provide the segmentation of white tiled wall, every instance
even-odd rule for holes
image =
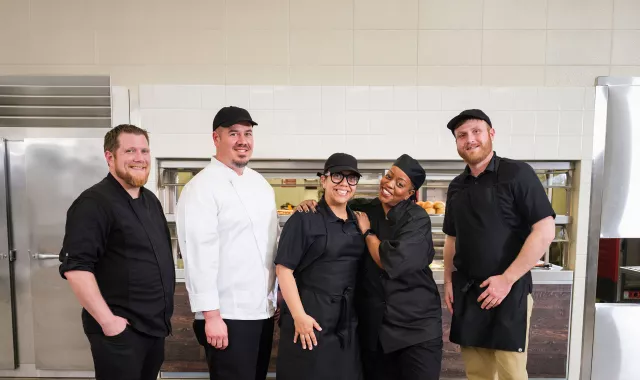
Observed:
[[[577,87],[432,87],[398,86],[236,86],[144,85],[139,88],[139,124],[150,131],[154,139],[168,135],[174,136],[166,146],[154,141],[153,150],[157,157],[183,156],[208,157],[214,152],[211,141],[212,119],[218,109],[225,105],[236,105],[249,109],[259,124],[256,129],[255,158],[281,158],[324,159],[334,151],[346,151],[362,159],[393,159],[400,153],[408,153],[419,159],[459,159],[451,133],[445,127],[448,120],[467,107],[484,109],[493,120],[496,131],[496,150],[502,155],[525,160],[580,160],[591,152],[583,148],[584,142],[592,141],[592,126],[584,124],[593,122],[593,88]]]
[[[637,0],[231,0],[158,1],[154,0],[0,0],[0,73],[15,74],[111,74],[115,84],[131,86],[148,83],[176,83],[246,85],[318,85],[501,86],[592,86],[596,76],[617,75],[640,75],[640,6]]]

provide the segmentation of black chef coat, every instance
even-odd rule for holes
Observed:
[[[472,176],[468,167],[449,184],[443,230],[445,234],[456,237],[454,264],[456,270],[453,274],[454,307],[450,340],[461,345],[511,351],[524,351],[526,339],[526,326],[527,296],[532,292],[532,281],[530,271],[514,284],[509,294],[498,307],[483,311],[476,299],[486,290],[478,286],[488,278],[503,273],[517,257],[534,224],[547,217],[555,215],[542,185],[532,168],[525,163],[499,157],[495,153],[484,172],[477,177]]]
[[[65,279],[65,272],[75,270],[89,271],[94,274],[102,296],[113,313],[128,320],[132,328],[148,335],[162,337],[171,333],[171,319],[174,305],[175,273],[169,230],[160,202],[152,192],[144,188],[140,188],[140,196],[134,200],[112,175],[108,174],[105,179],[83,192],[68,209],[63,244],[60,254],[60,274]],[[87,311],[83,310],[82,316],[85,333],[102,333],[101,327]]]
[[[295,329],[293,319],[288,308],[284,305],[280,322],[280,340],[278,352],[277,377],[282,380],[317,379],[358,380],[361,376],[361,365],[358,340],[356,338],[357,318],[353,308],[353,300],[358,268],[365,253],[365,242],[359,230],[353,213],[348,209],[348,220],[342,220],[335,215],[323,199],[318,204],[318,213],[294,213],[284,226],[280,239],[275,263],[293,270],[300,297],[306,313],[315,319],[323,331],[314,330],[318,343],[311,351],[302,349],[300,342],[293,343]]]
[[[355,199],[350,206],[353,210],[365,212],[371,221],[371,227],[381,242],[379,250],[383,270],[376,264],[367,252],[363,261],[357,287],[356,302],[359,319],[359,333],[363,347],[374,352],[380,344],[385,353],[392,352],[413,345],[441,337],[442,333],[441,317],[442,313],[440,295],[429,266],[435,254],[432,238],[430,217],[422,208],[410,200],[404,201],[392,208],[386,217],[380,199]]]

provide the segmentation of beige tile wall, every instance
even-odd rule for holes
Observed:
[[[112,75],[114,83],[132,86],[140,84],[169,83],[307,85],[532,86],[592,86],[595,77],[606,75],[640,75],[640,2],[634,0],[232,0],[0,0],[0,73],[106,73]]]

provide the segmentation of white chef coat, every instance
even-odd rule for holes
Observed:
[[[212,162],[186,184],[179,198],[176,221],[178,237],[185,270],[185,280],[191,307],[197,319],[203,319],[202,311],[220,310],[222,318],[236,320],[258,320],[272,317],[275,310],[275,273],[274,258],[279,230],[274,191],[270,184],[258,173],[246,166],[241,176],[213,157]]]

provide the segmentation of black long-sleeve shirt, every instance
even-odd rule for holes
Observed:
[[[68,210],[63,245],[60,254],[60,275],[65,278],[65,272],[77,270],[93,272],[102,296],[113,313],[128,320],[132,328],[148,335],[162,337],[171,333],[171,321],[175,283],[175,270],[168,227],[160,203],[153,193],[144,188],[140,188],[140,196],[134,200],[110,173],[105,179],[85,191],[76,199]],[[82,316],[85,333],[102,333],[101,327],[87,311],[83,310]]]
[[[368,253],[365,257],[359,279],[356,298],[360,327],[360,338],[365,349],[376,350],[379,342],[386,353],[443,336],[441,318],[442,313],[440,296],[429,265],[432,261],[435,254],[432,238],[430,217],[422,208],[410,201],[404,201],[392,208],[386,216],[379,200],[356,199],[349,206],[354,210],[366,212],[371,222],[371,227],[381,241],[379,251],[383,269],[378,267]]]

